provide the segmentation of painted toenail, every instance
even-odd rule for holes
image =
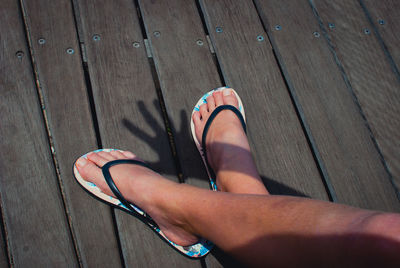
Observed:
[[[85,158],[81,157],[82,158],[78,159],[77,164],[79,167],[84,167],[87,163],[88,162]]]
[[[227,96],[231,95],[231,91],[232,92],[230,88],[227,88],[223,90],[223,96]]]

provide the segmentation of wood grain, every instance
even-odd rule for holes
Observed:
[[[33,74],[31,67],[29,52],[24,34],[23,23],[17,1],[1,1],[0,8],[0,26],[1,30],[0,53],[0,113],[2,117],[0,127],[0,148],[2,152],[0,156],[0,191],[4,220],[7,230],[11,261],[17,267],[70,267],[78,265],[73,245],[53,164],[49,145],[36,90]],[[15,55],[18,50],[22,53],[20,59]]]
[[[395,0],[382,0],[378,2],[371,0],[362,0],[361,3],[363,3],[366,8],[384,43],[395,63],[398,71],[400,66],[400,32],[398,31],[400,23],[400,2]]]
[[[88,65],[103,148],[117,148],[131,151],[147,162],[157,171],[173,180],[177,180],[175,167],[163,121],[155,87],[146,53],[145,48],[135,7],[132,1],[77,1],[82,24],[82,40],[84,40],[87,53]],[[125,264],[134,267],[180,267],[199,266],[200,262],[194,262],[178,254],[161,240],[147,227],[133,217],[120,211],[116,211],[117,223]],[[140,45],[136,48],[132,44],[136,42]]]
[[[334,23],[336,26],[335,30],[329,33],[331,45],[334,47],[334,51],[343,68],[346,76],[367,120],[377,144],[382,153],[386,164],[392,176],[392,181],[399,192],[400,185],[400,84],[396,76],[392,71],[391,67],[375,35],[371,33],[366,35],[365,29],[369,24],[361,7],[356,1],[346,1],[342,0],[333,2],[327,1],[319,1],[315,2],[319,14],[325,26],[330,22]]]
[[[314,140],[336,195],[338,202],[364,208],[394,211],[400,209],[387,173],[381,161],[379,154],[370,138],[369,133],[358,107],[348,89],[323,37],[316,37],[313,33],[320,32],[318,22],[315,18],[307,1],[283,1],[279,2],[264,0],[256,1],[264,24],[268,26],[268,33],[271,38],[275,50],[285,71],[286,78],[297,97]],[[275,31],[275,25],[280,25],[283,30]]]
[[[79,156],[90,151],[97,149],[97,144],[85,81],[77,35],[70,1],[54,1],[43,0],[39,1],[23,1],[29,37],[31,41],[38,80],[42,93],[47,117],[61,179],[68,209],[81,263],[86,267],[94,267],[103,265],[115,267],[122,266],[110,208],[91,197],[75,182],[71,166]],[[69,48],[74,49],[74,54],[69,54],[65,51]],[[38,43],[40,39],[44,40],[43,44]]]
[[[215,1],[201,0],[200,4],[205,15],[205,19],[226,83],[237,90],[238,94],[242,97],[248,119],[248,135],[258,169],[271,193],[303,195],[319,199],[327,199],[326,193],[307,141],[274,57],[272,50],[253,4],[249,1]],[[223,32],[217,32],[216,27],[221,27]]]

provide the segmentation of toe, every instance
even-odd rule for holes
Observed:
[[[115,157],[109,152],[101,151],[97,153],[97,154],[106,159],[109,161],[111,161],[115,160]]]
[[[215,99],[215,104],[216,106],[220,106],[224,104],[221,91],[216,91],[213,93],[214,101]]]
[[[201,123],[201,116],[199,111],[197,111],[193,113],[192,118],[196,127],[197,126]]]
[[[201,121],[200,116],[200,112],[194,112],[192,116],[193,120],[193,122],[196,127],[200,125]]]
[[[92,154],[88,154],[87,157],[88,159],[98,166],[101,167],[106,164],[106,163],[110,161],[110,160],[107,159],[101,156],[97,153],[90,153]]]
[[[98,187],[105,193],[109,195],[113,195],[112,194],[108,187],[103,175],[102,171],[97,165],[90,161],[82,157],[77,161],[76,165],[80,175],[86,181],[94,183],[97,187]]]
[[[202,128],[202,122],[200,116],[200,112],[198,112],[196,111],[192,116],[194,125],[195,127],[195,134],[198,141],[201,142]]]
[[[83,157],[80,157],[76,163],[77,168],[80,174],[84,180],[92,182],[96,184],[95,180],[96,181],[100,181],[103,177],[101,169],[93,163],[94,162],[89,161]]]
[[[113,150],[115,151],[111,151],[110,154],[116,159],[126,159],[127,157],[121,152],[117,150]]]
[[[207,100],[206,98],[207,102],[208,110],[211,111],[215,109],[215,101],[213,96],[211,94],[208,98],[207,96]]]
[[[238,108],[238,101],[235,94],[234,93],[232,89],[228,88],[227,88],[223,90],[223,100],[224,104],[229,105],[236,106],[234,107]]]
[[[199,108],[201,116],[204,117],[206,116],[208,112],[207,105],[208,104],[203,103],[205,104],[202,104]]]

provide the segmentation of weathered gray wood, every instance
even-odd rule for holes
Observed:
[[[1,116],[0,131],[0,148],[2,153],[0,157],[0,191],[4,220],[7,230],[11,261],[16,267],[72,267],[78,265],[74,249],[54,168],[44,123],[43,121],[30,62],[29,50],[26,44],[22,19],[20,15],[17,1],[5,0],[0,3],[0,26],[1,30],[0,53],[0,112]],[[15,55],[18,50],[24,54],[19,58]]]
[[[400,34],[399,30],[400,20],[400,2],[396,0],[382,0],[378,1],[370,0],[361,0],[365,7],[384,42],[398,69],[400,66]]]
[[[355,94],[371,129],[376,142],[382,153],[398,191],[400,187],[400,87],[399,81],[393,72],[389,63],[374,34],[366,34],[364,29],[368,27],[369,24],[363,11],[357,1],[349,1],[342,0],[334,2],[326,1],[315,1],[316,7],[321,18],[325,25],[331,22],[336,25],[335,29],[329,33],[330,39],[335,53],[343,67],[344,71]]]
[[[205,19],[226,83],[238,91],[243,100],[248,118],[248,134],[258,168],[267,186],[273,193],[288,194],[300,193],[318,199],[328,199],[317,168],[295,111],[269,44],[256,11],[251,1],[205,1],[199,1],[205,15]],[[223,32],[217,32],[215,27],[221,27]],[[257,40],[257,36],[264,37],[262,41]],[[274,182],[279,183],[276,187]]]
[[[71,167],[77,157],[89,151],[97,149],[97,144],[84,77],[79,47],[72,9],[71,2],[66,0],[58,1],[40,0],[42,1],[23,1],[29,38],[30,36],[38,80],[43,96],[46,113],[59,170],[59,174],[65,194],[66,206],[69,212],[72,228],[81,263],[86,267],[108,266],[113,267],[122,266],[110,208],[91,197],[75,182]],[[68,47],[74,49],[74,53],[69,55],[66,51]]]
[[[302,108],[312,136],[320,155],[339,202],[370,209],[399,210],[399,204],[389,179],[389,175],[382,164],[379,154],[370,138],[369,133],[358,107],[348,89],[323,37],[315,37],[313,33],[317,31],[319,34],[319,25],[312,12],[307,0],[301,1],[295,1],[285,0],[278,2],[266,0],[258,0],[257,4],[263,21],[268,27],[269,35],[273,41],[274,48],[277,53],[292,91],[297,95],[298,103]],[[275,25],[279,25],[283,28],[279,31],[275,30]]]
[[[136,10],[133,1],[124,0],[120,1],[83,1],[77,1],[82,23],[82,31],[87,53],[88,65],[103,147],[130,150],[146,161],[156,170],[176,181],[176,172],[158,101],[155,87],[145,49]],[[118,210],[116,216],[123,254],[126,265],[130,267],[186,267],[199,264],[188,259],[178,254],[162,241],[147,227],[133,217]],[[139,47],[132,46],[134,42],[139,43]]]

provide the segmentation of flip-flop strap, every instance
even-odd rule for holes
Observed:
[[[205,159],[210,171],[212,171],[213,172],[210,166],[207,158],[206,147],[206,137],[210,126],[213,121],[218,114],[219,113],[224,110],[230,110],[236,114],[236,115],[239,119],[242,125],[244,131],[246,134],[246,124],[244,120],[243,116],[239,110],[235,107],[231,105],[223,105],[219,106],[212,112],[205,125],[202,136],[202,148]]]
[[[158,226],[150,216],[145,213],[145,211],[140,208],[136,206],[139,209],[143,211],[144,215],[139,214],[134,208],[133,208],[131,203],[125,199],[115,184],[113,180],[109,170],[112,166],[120,164],[131,164],[138,165],[151,169],[148,165],[140,161],[131,159],[119,159],[121,160],[117,160],[111,161],[105,164],[102,168],[102,170],[105,180],[113,193],[120,202],[130,211],[138,215],[139,216],[143,216],[143,219],[148,222],[157,227],[159,227]]]

